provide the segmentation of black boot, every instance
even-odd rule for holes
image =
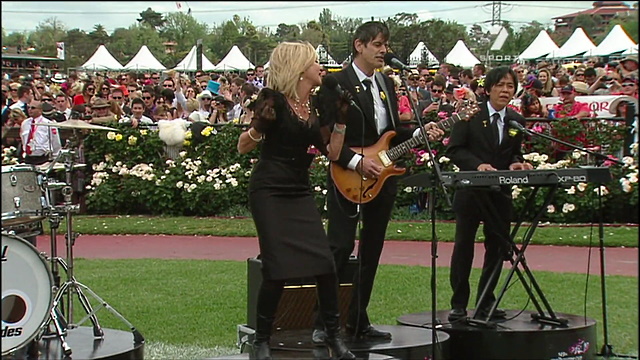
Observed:
[[[338,281],[335,274],[317,276],[317,291],[319,303],[319,311],[324,324],[326,333],[325,342],[330,351],[331,359],[356,359],[356,356],[349,350],[344,341],[340,332],[340,324],[337,289],[338,285]]]
[[[269,343],[271,334],[272,326],[274,319],[273,317],[266,317],[259,315],[257,317],[257,323],[256,330],[251,359],[254,360],[271,360],[272,358],[271,351]]]
[[[278,304],[283,291],[284,282],[276,281],[263,280],[259,292],[258,297],[256,325],[256,329],[251,359],[260,360],[272,360],[271,350],[269,344],[272,332],[272,328]]]

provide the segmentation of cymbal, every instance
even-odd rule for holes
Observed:
[[[120,131],[117,129],[99,125],[92,124],[82,120],[71,119],[66,121],[61,122],[43,123],[38,123],[38,126],[46,126],[71,129],[82,129],[95,130]]]
[[[44,172],[54,170],[65,170],[67,166],[63,163],[55,163],[52,167],[51,162],[47,162],[39,165],[35,165],[35,166],[39,171]],[[84,164],[73,164],[72,169],[72,170],[83,169],[88,165]]]

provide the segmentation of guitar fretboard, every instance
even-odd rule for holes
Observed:
[[[388,150],[387,153],[388,158],[392,161],[394,161],[401,157],[404,154],[414,148],[427,142],[425,138],[426,133],[421,130],[417,136],[411,138]],[[450,128],[452,125],[461,120],[461,117],[457,114],[455,114],[450,117],[446,119],[442,120],[437,123],[437,126],[444,131]]]

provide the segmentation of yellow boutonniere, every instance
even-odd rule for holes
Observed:
[[[518,134],[518,130],[513,128],[510,128],[508,131],[508,135],[511,137],[513,137],[517,135]]]
[[[386,94],[382,91],[380,91],[380,97],[384,102],[386,99]]]

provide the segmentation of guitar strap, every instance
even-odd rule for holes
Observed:
[[[387,110],[389,114],[394,131],[396,127],[396,126],[394,114],[392,112],[392,105],[391,107],[389,92],[386,86],[386,83],[383,74],[380,72],[376,71],[375,70],[374,75],[378,84],[382,89],[386,96],[385,97],[385,101],[387,105]]]

